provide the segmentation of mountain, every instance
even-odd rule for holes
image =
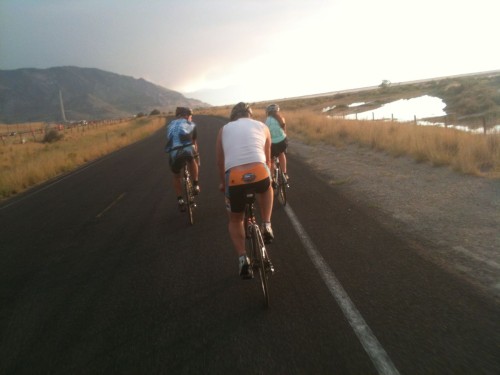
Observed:
[[[0,70],[0,122],[9,123],[43,121],[64,121],[61,109],[61,97],[66,119],[72,121],[129,117],[141,112],[147,114],[156,109],[162,112],[172,111],[177,106],[187,106],[195,108],[210,106],[201,101],[184,97],[181,93],[167,89],[144,80],[91,68],[84,68],[68,66],[43,69],[32,69]]]

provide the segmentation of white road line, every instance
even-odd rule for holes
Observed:
[[[110,210],[113,206],[117,204],[119,200],[120,200],[127,194],[125,193],[121,193],[117,198],[102,211],[96,216],[96,218],[100,218],[103,217],[106,212]]]
[[[379,374],[388,375],[398,375],[399,373],[386,352],[376,338],[332,271],[327,264],[302,226],[288,203],[284,208],[295,230],[299,236],[310,258],[320,274],[331,293],[336,300],[364,348],[377,370]]]

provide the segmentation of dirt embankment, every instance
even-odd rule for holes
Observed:
[[[352,199],[374,208],[380,221],[415,244],[417,251],[448,270],[466,279],[500,301],[500,180],[492,180],[459,174],[445,167],[433,167],[427,164],[418,163],[407,157],[394,158],[379,152],[354,146],[350,146],[339,149],[332,146],[320,145],[311,146],[291,140],[288,152],[303,159],[321,174],[329,183]]]

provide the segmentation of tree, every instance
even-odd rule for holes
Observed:
[[[380,83],[379,88],[386,88],[390,87],[391,83],[389,80],[383,80],[381,84]]]
[[[155,109],[151,111],[150,116],[156,115],[160,115],[160,111],[157,109]]]

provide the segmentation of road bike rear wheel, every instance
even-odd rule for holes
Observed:
[[[189,177],[185,177],[184,180],[184,190],[186,209],[187,207],[188,219],[189,222],[192,226],[194,223],[194,200],[193,189],[191,181]]]
[[[280,202],[282,205],[286,205],[287,201],[287,181],[281,168],[280,166],[278,173],[277,185],[279,186],[277,187],[278,193],[278,198]]]
[[[264,243],[261,232],[258,225],[254,223],[252,233],[252,253],[253,257],[254,265],[258,270],[261,287],[264,297],[264,306],[267,307],[269,306],[269,299],[268,278],[269,274],[266,270],[266,252]]]

